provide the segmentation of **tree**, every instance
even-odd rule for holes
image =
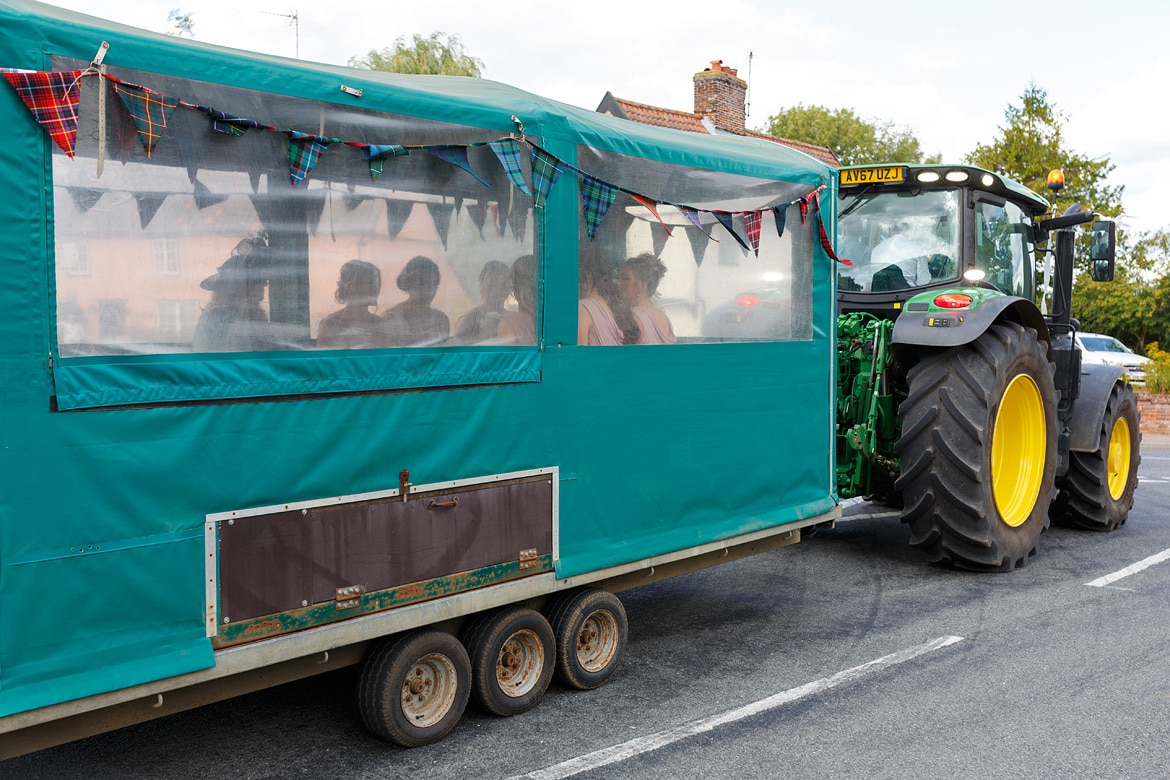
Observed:
[[[484,66],[482,61],[468,54],[458,36],[436,31],[426,38],[416,33],[408,46],[405,36],[397,37],[393,46],[380,51],[372,50],[362,57],[351,57],[348,64],[352,67],[388,72],[418,74],[452,75],[480,77]]]
[[[172,24],[172,29],[166,31],[166,34],[175,37],[186,37],[195,39],[193,15],[191,12],[185,12],[180,9],[174,8],[168,14],[168,22]]]
[[[1080,202],[1083,209],[1114,217],[1121,213],[1123,186],[1108,186],[1105,180],[1114,167],[1107,157],[1095,160],[1065,148],[1062,130],[1067,118],[1048,100],[1046,91],[1031,83],[1021,97],[1021,106],[1009,105],[1005,113],[1006,125],[999,128],[1002,136],[991,144],[978,146],[967,158],[968,162],[1016,180],[1037,192],[1046,193],[1048,172],[1055,168],[1063,169],[1067,186],[1058,193],[1058,208]]]
[[[910,130],[896,128],[891,121],[864,121],[850,109],[831,109],[821,106],[796,105],[770,117],[764,132],[774,136],[830,147],[843,165],[889,162],[901,162],[914,163],[923,161],[923,154],[919,142]]]
[[[1087,272],[1079,274],[1073,292],[1075,313],[1085,331],[1106,333],[1115,336],[1133,348],[1142,351],[1152,342],[1157,342],[1165,348],[1170,344],[1170,231],[1162,230],[1141,234],[1125,254],[1112,282],[1092,282]]]

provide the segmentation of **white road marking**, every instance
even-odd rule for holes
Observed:
[[[1170,549],[1168,549],[1130,565],[1120,570],[1086,583],[1087,586],[1101,587],[1106,586],[1123,578],[1139,572],[1152,566],[1170,559]]]
[[[857,680],[864,676],[913,659],[938,649],[963,641],[963,637],[943,636],[929,642],[894,653],[738,708],[599,750],[541,769],[508,779],[559,780],[600,767],[621,762],[696,735],[711,731],[720,726],[738,721]]]

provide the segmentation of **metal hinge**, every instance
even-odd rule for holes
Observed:
[[[518,569],[523,570],[533,568],[538,565],[538,554],[536,548],[521,550],[518,557]]]

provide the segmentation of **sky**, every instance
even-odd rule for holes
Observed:
[[[483,77],[593,110],[608,91],[621,98],[679,110],[693,110],[693,75],[718,58],[748,82],[749,128],[764,129],[770,115],[799,104],[851,109],[864,119],[891,123],[914,133],[926,154],[941,153],[944,162],[959,162],[978,145],[996,141],[1006,111],[1034,83],[1065,118],[1066,147],[1093,158],[1108,158],[1115,166],[1108,183],[1124,186],[1122,226],[1134,232],[1170,228],[1170,196],[1157,182],[1170,180],[1170,65],[1170,4],[1162,0],[1085,1],[987,0],[971,3],[906,0],[824,0],[802,3],[773,0],[673,0],[669,3],[598,0],[589,3],[441,0],[376,4],[347,0],[319,3],[277,0],[56,0],[55,5],[157,32],[173,29],[167,15],[174,9],[192,15],[195,39],[206,43],[333,64],[391,46],[396,38],[440,31],[458,36],[469,53],[484,62]]]

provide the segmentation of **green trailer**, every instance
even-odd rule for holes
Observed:
[[[674,133],[604,116],[481,79],[391,75],[275,58],[156,35],[23,0],[0,0],[0,108],[9,140],[0,148],[0,173],[11,193],[0,202],[0,365],[0,759],[345,665],[362,664],[358,709],[374,733],[408,746],[445,736],[469,702],[506,716],[536,705],[553,675],[578,689],[602,685],[619,665],[626,635],[619,590],[797,541],[802,528],[837,517],[833,456],[835,341],[833,262],[827,249],[837,195],[833,170],[799,153],[755,139]]]

